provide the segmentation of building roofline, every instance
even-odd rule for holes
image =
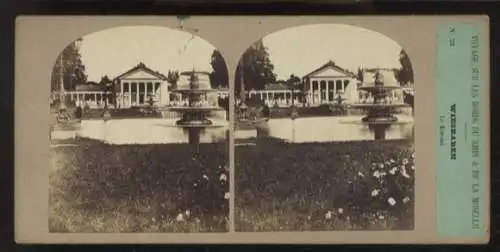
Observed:
[[[356,77],[354,74],[343,68],[342,68],[334,63],[336,62],[330,61],[329,61],[318,68],[310,72],[302,77],[302,79],[307,78],[327,68],[331,67],[345,74],[350,77]]]
[[[142,70],[146,72],[159,78],[159,79],[166,80],[167,78],[166,76],[157,71],[155,71],[146,66],[143,62],[140,62],[139,64],[127,71],[119,75],[112,80],[114,81],[120,79],[125,76],[133,72],[138,70]]]

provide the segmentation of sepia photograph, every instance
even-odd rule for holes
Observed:
[[[414,174],[415,170],[414,143],[414,76],[411,60],[405,50],[396,42],[383,34],[355,26],[335,24],[318,24],[291,27],[268,34],[251,45],[242,55],[235,73],[235,135],[235,231],[240,232],[310,231],[335,230],[414,230]]]
[[[85,35],[68,44],[53,60],[50,101],[50,154],[49,231],[53,233],[80,233],[211,232],[228,232],[229,219],[229,91],[227,66],[219,50],[197,35],[197,29],[190,30],[181,26],[177,30],[158,26],[120,26]]]

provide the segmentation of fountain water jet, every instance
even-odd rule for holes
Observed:
[[[188,140],[189,144],[200,144],[200,135],[203,130],[210,127],[224,127],[221,125],[215,125],[208,117],[211,112],[224,110],[216,105],[209,104],[207,94],[217,92],[210,85],[209,73],[205,72],[194,71],[184,72],[180,74],[179,84],[177,88],[171,91],[173,93],[180,94],[182,97],[187,96],[187,104],[178,104],[170,107],[166,110],[178,112],[182,114],[181,119],[176,121],[175,126],[185,128],[188,134]]]
[[[370,129],[374,131],[374,136],[376,140],[385,139],[385,132],[394,124],[398,122],[398,119],[394,115],[396,108],[408,107],[408,105],[402,102],[393,103],[390,97],[390,93],[401,88],[393,78],[389,78],[395,73],[391,70],[387,70],[377,69],[374,76],[365,73],[363,80],[368,80],[372,77],[375,81],[371,82],[365,82],[357,89],[367,92],[371,97],[367,98],[367,101],[351,105],[351,107],[367,110],[367,115],[361,119],[362,123],[367,123]]]

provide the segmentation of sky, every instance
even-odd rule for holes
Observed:
[[[271,61],[274,65],[276,74],[278,79],[286,79],[292,74],[303,76],[318,68],[330,60],[334,61],[338,66],[356,73],[359,66],[370,68],[380,67],[383,68],[400,68],[399,55],[402,48],[397,42],[379,33],[355,26],[332,24],[322,24],[318,25],[308,25],[289,28],[269,34],[263,38],[263,43],[268,49]]]
[[[174,70],[185,71],[195,69],[201,71],[212,71],[210,64],[211,54],[215,48],[208,42],[198,37],[192,38],[192,34],[185,32],[168,28],[149,26],[129,26],[109,29],[83,36],[80,51],[89,81],[99,81],[102,76],[106,75],[110,78],[114,78],[142,62],[147,66],[153,70],[158,71],[166,75],[169,70]],[[186,48],[185,46],[188,41],[190,41]]]

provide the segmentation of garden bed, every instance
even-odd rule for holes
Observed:
[[[50,214],[49,227],[51,232],[222,232],[227,231],[228,202],[226,194],[229,190],[228,179],[228,144],[201,144],[198,149],[184,144],[154,145],[126,145],[114,146],[87,139],[72,140],[63,141],[67,144],[72,142],[74,146],[53,148],[50,154],[53,168],[50,174]]]
[[[274,141],[260,142],[255,146],[242,146],[236,148],[236,175],[235,186],[236,190],[235,201],[236,206],[235,221],[237,231],[288,231],[311,230],[384,230],[391,229],[404,230],[413,229],[413,191],[414,179],[413,146],[411,142],[403,140],[366,141],[339,143],[318,143],[296,144],[282,143]]]

